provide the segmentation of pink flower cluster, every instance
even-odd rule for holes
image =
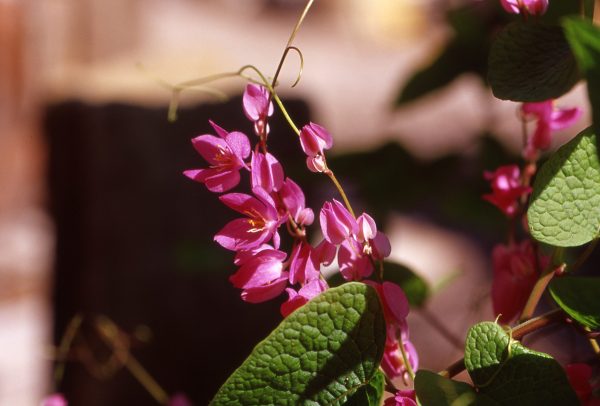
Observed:
[[[315,217],[313,211],[305,206],[305,196],[300,186],[284,174],[283,167],[276,157],[267,151],[265,143],[258,143],[253,150],[248,137],[239,131],[229,132],[210,121],[216,135],[206,134],[193,138],[192,144],[208,164],[207,168],[187,170],[184,174],[195,181],[205,184],[209,191],[217,193],[229,192],[241,182],[240,172],[249,172],[251,194],[230,192],[219,196],[220,202],[242,215],[224,226],[213,238],[221,246],[236,253],[234,263],[239,269],[229,278],[233,285],[241,290],[241,296],[244,301],[256,303],[276,298],[285,290],[289,298],[280,308],[284,317],[329,287],[320,272],[321,266],[330,265],[337,258],[341,273],[346,280],[358,281],[371,275],[376,261],[381,260],[390,254],[390,244],[386,236],[378,230],[372,217],[365,213],[355,218],[345,206],[335,199],[324,203],[319,216],[323,240],[313,247],[307,240],[305,227],[311,225]],[[300,145],[307,157],[307,166],[311,171],[320,172],[328,171],[324,151],[332,147],[332,137],[326,129],[316,123],[309,123],[302,128],[299,135]],[[268,90],[260,85],[248,84],[243,96],[243,106],[246,117],[253,122],[256,134],[263,140],[269,132],[268,117],[274,113]],[[280,249],[280,227],[285,224],[294,241],[290,255]]]
[[[389,240],[377,227],[373,218],[367,212],[355,217],[350,208],[335,199],[324,203],[318,216],[323,239],[313,247],[306,238],[306,227],[311,225],[315,218],[313,211],[306,207],[305,196],[300,186],[284,174],[283,167],[276,157],[267,151],[265,142],[260,143],[252,150],[247,136],[239,132],[228,132],[211,122],[217,136],[209,134],[201,135],[192,140],[194,147],[209,164],[208,168],[189,170],[183,173],[190,178],[204,184],[209,190],[217,193],[228,192],[240,183],[240,171],[248,171],[252,194],[238,193],[224,193],[219,198],[225,205],[242,215],[224,226],[215,236],[215,241],[228,250],[235,251],[234,263],[239,269],[229,278],[233,285],[241,290],[241,297],[244,301],[256,303],[273,299],[285,291],[289,297],[281,306],[280,311],[284,317],[327,289],[328,285],[321,273],[321,266],[328,266],[337,260],[341,275],[348,281],[360,281],[371,276],[377,263],[390,255],[391,249]],[[365,281],[376,289],[383,306],[387,329],[385,353],[381,366],[390,378],[402,377],[406,380],[408,370],[405,360],[414,371],[418,366],[418,355],[408,336],[407,316],[410,308],[403,290],[393,283]],[[326,129],[316,123],[309,123],[302,128],[299,135],[300,145],[306,155],[307,168],[314,172],[329,172],[324,151],[332,147],[332,137]],[[243,95],[244,114],[254,123],[255,132],[263,142],[269,130],[267,119],[273,112],[267,89],[250,83]],[[280,249],[280,228],[284,223],[294,242],[290,255]]]

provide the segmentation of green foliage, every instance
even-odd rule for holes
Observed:
[[[374,289],[362,283],[348,283],[336,288],[331,288],[291,314],[263,341],[257,345],[251,354],[223,385],[212,401],[211,405],[263,405],[267,404],[286,405],[341,405],[360,388],[370,383],[378,369],[383,354],[385,339],[385,324],[379,299]]]
[[[488,57],[493,38],[499,28],[504,26],[514,18],[501,8],[499,1],[489,1],[485,2],[470,2],[464,6],[447,11],[447,21],[453,34],[452,38],[433,60],[430,64],[412,76],[401,91],[396,101],[398,106],[415,100],[450,83],[459,76],[466,73],[474,74],[481,77],[482,81],[486,81],[488,62]],[[540,18],[541,23],[557,23],[563,16],[579,13],[579,4],[575,1],[550,1],[547,13]],[[587,2],[593,4],[593,0],[584,0]]]
[[[531,350],[512,339],[498,324],[491,322],[485,322],[474,325],[469,331],[466,342],[465,357],[465,365],[480,395],[485,397],[480,399],[483,404],[493,404],[517,406],[522,405],[532,406],[567,405],[577,405],[578,401],[561,366],[549,355]]]
[[[475,403],[476,395],[474,388],[465,383],[452,380],[441,376],[436,373],[425,370],[420,370],[416,372],[415,383],[415,388],[419,402],[423,405],[430,406],[467,406]]]
[[[448,23],[454,34],[452,39],[429,66],[416,73],[406,84],[397,99],[398,105],[410,102],[448,84],[460,75],[467,72],[474,73],[484,78],[487,68],[487,56],[491,41],[492,32],[509,20],[507,14],[499,11],[499,6],[490,2],[470,3],[466,6],[447,12]]]
[[[600,278],[594,277],[565,277],[555,279],[551,282],[549,287],[551,295],[558,305],[573,319],[580,323],[580,324],[593,330],[600,330]]]
[[[488,79],[494,94],[497,98],[516,101],[528,102],[541,101],[559,97],[571,89],[580,77],[576,62],[561,27],[542,23],[512,22],[496,38],[490,49]]]
[[[600,226],[600,162],[596,145],[596,137],[592,129],[588,128],[564,145],[541,167],[534,183],[530,206],[528,212],[529,227],[533,237],[540,241],[551,245],[565,247],[582,245],[597,237]]]
[[[377,371],[369,383],[363,386],[351,396],[348,399],[344,406],[379,406],[384,395],[385,379],[383,374],[379,369]]]
[[[600,29],[587,20],[573,17],[564,20],[563,25],[565,29],[565,35],[572,49],[580,68],[586,77],[588,84],[588,93],[592,107],[593,124],[596,134],[600,133]]]
[[[422,307],[429,295],[430,291],[428,284],[423,279],[410,269],[403,265],[386,261],[384,267],[385,271],[383,280],[392,282],[400,286],[406,295],[410,305],[417,308]]]

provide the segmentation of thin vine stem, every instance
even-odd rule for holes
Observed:
[[[343,188],[337,179],[334,173],[328,167],[327,169],[324,173],[330,178],[338,190],[347,208],[352,215],[352,216],[356,218],[356,216],[351,205]]]
[[[408,355],[405,348],[404,344],[401,339],[399,342],[399,346],[403,359],[404,364],[411,379],[414,383],[415,378],[415,374],[408,358]]]
[[[78,312],[70,321],[59,345],[57,353],[57,357],[58,363],[55,369],[54,375],[55,383],[58,386],[61,382],[63,377],[66,364],[66,359],[70,351],[73,342],[81,326],[84,317]]]
[[[554,251],[551,263],[548,266],[542,273],[536,282],[521,314],[520,320],[526,320],[531,318],[538,304],[550,281],[554,276],[556,271],[566,266],[562,261],[564,250],[562,247],[556,247]],[[560,263],[558,267],[553,264]]]
[[[96,321],[95,326],[98,333],[105,343],[110,346],[121,362],[129,371],[133,376],[148,392],[159,404],[167,404],[169,400],[169,396],[166,392],[138,361],[130,353],[127,346],[124,342],[118,327],[111,321],[104,317],[99,317]]]

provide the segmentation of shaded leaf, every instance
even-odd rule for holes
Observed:
[[[466,406],[475,404],[476,393],[473,387],[465,383],[452,380],[441,376],[436,373],[425,370],[420,370],[416,372],[415,383],[415,388],[419,401],[422,405],[433,406]]]
[[[600,278],[594,277],[564,277],[552,280],[549,286],[550,292],[553,298],[562,309],[572,318],[584,326],[594,330],[600,330]]]
[[[513,22],[498,34],[490,49],[488,79],[495,96],[501,99],[528,102],[541,101],[559,97],[571,89],[580,77],[576,62],[563,32],[562,27],[540,23]]]
[[[314,405],[321,404],[334,405],[343,404],[349,396],[371,381],[379,366],[383,353],[385,338],[385,324],[378,296],[374,289],[362,283],[348,283],[336,288],[329,289],[287,317],[267,338],[257,345],[251,354],[223,385],[210,404],[217,405],[261,405],[265,404],[288,405]]]
[[[596,137],[590,127],[564,145],[541,167],[534,183],[530,206],[527,214],[530,230],[533,237],[540,241],[551,245],[565,247],[582,245],[596,238],[600,225],[600,162],[596,145]]]
[[[528,349],[515,340],[511,340],[509,336],[498,324],[491,322],[483,322],[472,327],[467,336],[465,352],[465,365],[475,385],[478,389],[478,393],[486,397],[486,403],[495,402],[495,404],[516,406],[523,405],[574,405],[578,404],[577,396],[571,387],[564,371],[560,365],[549,355]]]
[[[564,20],[565,34],[579,65],[585,76],[588,83],[588,94],[592,107],[593,125],[597,135],[600,131],[600,29],[592,24],[590,21],[579,18],[572,17]]]
[[[385,378],[382,372],[379,369],[368,384],[361,387],[354,395],[350,396],[348,400],[343,406],[380,406],[384,394]]]

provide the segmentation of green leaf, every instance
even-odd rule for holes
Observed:
[[[395,283],[401,287],[406,295],[410,305],[415,308],[422,307],[429,295],[429,287],[423,279],[407,267],[400,264],[386,261],[384,265],[384,280]]]
[[[478,388],[478,393],[488,398],[488,403],[492,401],[496,404],[516,406],[523,405],[531,406],[540,405],[578,405],[577,397],[570,385],[562,367],[549,355],[528,349],[515,340],[511,340],[509,336],[498,324],[491,322],[483,322],[472,327],[467,336],[465,354],[465,365],[474,383]]]
[[[420,370],[416,372],[415,383],[415,388],[419,401],[422,405],[433,406],[467,406],[475,403],[476,395],[474,388],[463,382],[454,381],[427,370]]]
[[[580,77],[576,62],[561,27],[539,23],[513,22],[500,32],[490,48],[488,79],[496,98],[526,102],[541,101],[559,97],[571,89]]]
[[[385,378],[383,374],[379,369],[377,371],[369,383],[363,386],[350,397],[344,406],[380,406],[384,394]]]
[[[534,183],[530,206],[527,214],[531,235],[539,241],[555,246],[566,247],[583,245],[597,237],[600,226],[600,163],[596,146],[596,137],[590,127],[564,145],[541,167]]]
[[[329,289],[287,317],[267,338],[257,345],[251,354],[223,385],[212,401],[211,405],[264,405],[268,404],[285,405],[341,405],[361,387],[370,383],[378,368],[383,354],[385,339],[385,324],[381,307],[376,291],[368,285],[356,282]]]
[[[588,93],[592,109],[593,123],[596,134],[600,133],[600,29],[587,20],[572,17],[564,20],[563,25],[565,29],[565,35],[574,53],[580,68],[583,72],[587,80]]]
[[[565,277],[554,279],[549,286],[550,292],[553,298],[562,309],[573,319],[580,323],[580,324],[593,330],[600,330],[600,278],[594,277]]]

